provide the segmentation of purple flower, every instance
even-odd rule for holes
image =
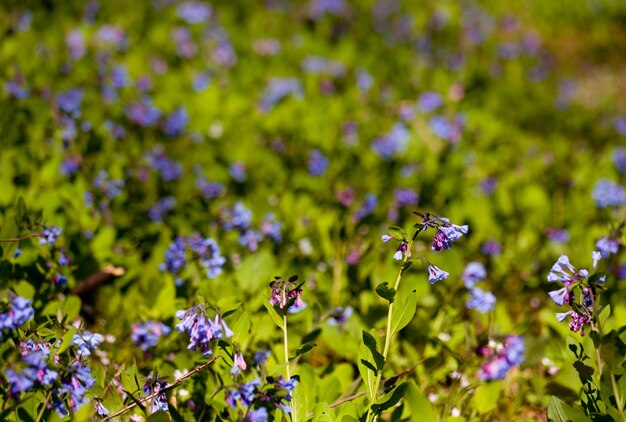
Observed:
[[[434,284],[448,277],[449,273],[431,264],[428,267],[428,273],[429,277],[428,280],[430,284]]]
[[[243,370],[244,372],[247,368],[247,365],[241,352],[237,352],[234,357],[234,361],[233,366],[230,372],[230,375],[240,375]]]
[[[524,360],[524,354],[525,348],[524,339],[519,336],[507,336],[501,344],[494,345],[494,351],[488,350],[487,353],[492,355],[483,365],[477,377],[482,380],[496,380],[503,379],[509,371],[513,367],[521,364]]]
[[[131,328],[131,340],[145,352],[150,348],[155,347],[160,337],[169,335],[171,329],[163,323],[155,321],[149,320],[143,323],[136,323]]]
[[[166,381],[162,379],[158,379],[153,382],[150,375],[143,387],[144,395],[147,396],[157,393],[164,389],[167,385]],[[157,395],[151,402],[149,407],[149,411],[151,414],[159,411],[163,411],[168,412],[169,408],[165,392]]]
[[[276,221],[273,213],[266,214],[262,223],[261,224],[261,230],[263,234],[271,239],[276,243],[280,243],[282,240],[282,224],[280,221]]]
[[[484,279],[487,275],[484,265],[478,262],[469,262],[466,266],[463,272],[462,277],[465,283],[465,287],[469,289],[473,288],[476,283]]]
[[[246,231],[250,226],[252,217],[252,213],[242,202],[236,202],[231,209],[223,209],[222,214],[222,227],[226,230],[236,229],[240,231]]]
[[[613,157],[613,162],[615,166],[619,173],[623,175],[626,174],[626,149],[622,147],[618,147],[613,150],[612,159]]]
[[[83,97],[83,91],[77,87],[72,89],[58,93],[56,97],[56,102],[57,106],[61,111],[74,118],[80,117],[81,113],[80,108]]]
[[[435,92],[427,91],[420,96],[418,100],[418,107],[421,111],[426,113],[431,112],[437,109],[443,105],[443,101],[441,95]]]
[[[156,125],[161,116],[161,111],[153,105],[152,99],[146,95],[140,102],[136,102],[129,105],[126,110],[126,114],[131,122],[142,127],[151,127]]]
[[[261,100],[260,106],[263,111],[267,112],[269,111],[282,100],[288,96],[292,96],[296,98],[301,98],[303,95],[303,89],[299,80],[295,78],[272,78],[269,82]]]
[[[240,236],[238,240],[239,244],[243,246],[247,247],[250,252],[254,252],[258,250],[259,244],[263,239],[263,234],[257,231],[249,229],[243,232]]]
[[[602,237],[595,244],[596,248],[600,253],[602,258],[609,258],[613,254],[617,254],[620,244],[621,246],[621,241],[618,239],[612,239],[608,237]]]
[[[34,311],[31,305],[31,301],[19,296],[14,296],[11,301],[8,311],[4,313],[0,313],[0,330],[14,330],[20,327],[34,317]],[[2,338],[0,332],[0,339]]]
[[[372,149],[382,158],[389,161],[393,156],[406,150],[410,136],[410,133],[407,127],[401,123],[396,123],[388,133],[380,137],[373,140],[372,145]]]
[[[67,414],[67,409],[61,397],[65,397],[69,396],[69,401],[70,405],[75,412],[77,410],[90,400],[84,396],[95,384],[95,378],[92,378],[90,368],[85,364],[77,361],[70,364],[67,368],[67,373],[61,377],[61,386],[54,389],[53,397],[53,405],[59,414],[63,415]]]
[[[376,207],[378,202],[378,199],[376,195],[372,193],[368,193],[366,197],[362,206],[354,213],[353,217],[353,221],[356,223],[360,222],[364,218],[372,214]]]
[[[215,182],[209,182],[203,177],[199,175],[196,179],[196,187],[200,190],[202,194],[205,198],[210,199],[218,198],[224,196],[226,189],[223,184]]]
[[[207,72],[200,72],[195,75],[192,85],[195,92],[201,92],[203,91],[210,85],[211,81],[211,75]]]
[[[343,15],[347,10],[347,8],[345,0],[311,0],[309,7],[309,15],[311,19],[316,20],[320,18],[325,14],[329,14],[339,16]]]
[[[245,164],[241,162],[234,162],[230,167],[230,174],[232,178],[236,181],[241,183],[245,181],[247,176],[246,171]]]
[[[76,174],[79,168],[80,164],[80,158],[76,156],[70,156],[65,158],[61,165],[60,169],[60,173],[65,176],[70,176]]]
[[[500,244],[497,240],[493,239],[490,239],[483,243],[483,244],[481,248],[482,252],[487,255],[496,256],[500,254],[501,252],[501,248]]]
[[[394,196],[396,204],[400,207],[407,206],[412,206],[417,204],[419,200],[419,196],[414,190],[407,188],[397,188],[394,192]]]
[[[282,375],[277,378],[275,383],[275,387],[280,390],[284,390],[284,394],[277,395],[275,405],[286,413],[291,413],[291,407],[287,403],[292,402],[292,394],[298,382],[296,378],[292,378],[286,381]]]
[[[104,406],[100,401],[96,400],[95,403],[95,407],[96,413],[100,416],[106,416],[109,414],[109,410],[105,407]]]
[[[148,211],[148,215],[151,220],[155,222],[159,222],[162,221],[164,216],[175,207],[176,203],[175,199],[171,195],[160,200]]]
[[[398,247],[393,257],[394,257],[395,260],[402,260],[405,256],[409,257],[411,255],[409,251],[408,250],[408,245],[407,243],[402,241]]]
[[[567,230],[561,229],[563,230],[552,228],[548,228],[546,231],[546,235],[555,243],[564,243],[568,241],[569,241],[569,234]]]
[[[11,369],[6,369],[5,372],[6,377],[9,384],[9,395],[14,397],[31,389],[34,385],[34,381],[25,375]]]
[[[153,149],[144,156],[150,168],[158,172],[165,181],[172,181],[180,179],[183,174],[182,166],[176,161],[168,158],[162,145],[156,145]]]
[[[595,186],[592,195],[598,207],[603,208],[608,206],[613,207],[617,207],[626,203],[626,193],[623,187],[606,179],[600,179]]]
[[[614,119],[614,126],[617,132],[621,134],[622,135],[626,135],[626,118],[622,116],[616,116]]]
[[[482,179],[479,184],[479,186],[481,190],[485,195],[489,195],[493,194],[493,193],[497,187],[498,183],[498,180],[494,177],[489,177]]]
[[[170,114],[164,124],[163,130],[166,135],[172,137],[177,136],[183,133],[189,122],[189,117],[187,112],[185,108],[180,107]]]
[[[27,98],[29,94],[29,90],[23,86],[23,81],[17,78],[16,79],[7,81],[5,83],[5,91],[8,95],[18,99],[22,99]]]
[[[130,86],[132,82],[128,73],[128,68],[124,65],[119,65],[114,67],[111,73],[111,81],[114,88],[118,89]]]
[[[61,235],[62,231],[61,229],[55,226],[44,227],[44,229],[40,232],[39,243],[41,245],[54,245],[59,236]]]
[[[471,298],[466,303],[466,307],[470,309],[474,309],[482,313],[486,313],[494,309],[496,303],[496,299],[494,295],[490,292],[484,291],[477,287],[470,289]]]
[[[273,306],[278,304],[280,309],[288,309],[288,313],[297,313],[306,307],[306,303],[302,300],[301,296],[303,292],[301,288],[294,288],[293,290],[289,290],[286,286],[282,286],[273,289],[269,302]]]
[[[23,252],[24,251],[20,248],[16,248],[15,252],[14,250],[13,258],[15,259],[19,257]]]
[[[106,170],[101,170],[97,175],[93,183],[94,187],[98,188],[107,198],[111,200],[121,195],[122,191],[124,187],[124,181],[119,179],[114,179],[110,178]]]
[[[269,419],[268,413],[266,408],[262,407],[261,408],[254,410],[248,410],[243,420],[246,422],[268,422],[268,417]]]
[[[447,226],[440,226],[437,230],[433,240],[433,243],[431,247],[432,250],[438,252],[442,250],[446,250],[450,248],[452,243],[459,239],[462,235],[467,233],[468,229],[468,225],[461,226],[450,224]]]
[[[92,333],[86,330],[81,333],[75,333],[71,343],[78,348],[77,352],[79,357],[86,357],[90,356],[92,352],[96,350],[100,344],[104,339],[103,335],[96,333]]]
[[[254,353],[253,360],[255,364],[260,365],[265,364],[270,355],[270,351],[268,350],[262,350]]]
[[[353,312],[353,308],[349,306],[345,308],[341,307],[335,308],[331,313],[328,319],[328,325],[333,326],[343,326],[349,319]]]
[[[197,1],[188,1],[178,5],[177,12],[178,16],[184,21],[189,24],[196,24],[200,23],[207,22],[211,15],[212,11],[210,6],[204,3]]]
[[[312,151],[309,155],[309,173],[314,176],[322,176],[326,172],[329,162],[325,155],[320,151],[316,149]]]
[[[233,334],[224,321],[217,314],[214,320],[207,318],[206,311],[203,306],[195,306],[185,311],[176,311],[176,317],[182,321],[175,326],[176,330],[182,333],[184,332],[188,334],[190,338],[188,346],[188,350],[197,350],[201,352],[203,356],[207,357],[212,355],[211,340],[218,340],[224,338],[230,338]]]

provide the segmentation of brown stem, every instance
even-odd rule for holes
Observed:
[[[4,243],[19,242],[23,240],[24,240],[36,237],[40,237],[42,235],[38,233],[35,234],[31,234],[27,236],[19,238],[0,239],[0,243]]]
[[[162,389],[147,396],[139,398],[134,402],[131,403],[117,412],[114,413],[104,418],[103,421],[108,421],[121,415],[125,413],[136,406],[137,406],[137,403],[142,403],[148,402],[158,396],[164,392],[174,388],[181,382],[199,372],[204,369],[215,361],[220,358],[220,355],[217,355],[211,359],[207,362],[192,370],[186,374],[175,380]]]

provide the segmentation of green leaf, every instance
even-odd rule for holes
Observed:
[[[565,403],[555,396],[551,396],[548,407],[548,421],[557,422],[591,422],[591,419],[586,416],[581,409],[574,408]]]
[[[27,208],[23,198],[24,197],[20,196],[17,203],[16,209],[16,213],[15,218],[16,224],[20,229],[22,226],[22,222],[27,212]]]
[[[379,296],[386,300],[390,303],[393,303],[396,292],[397,291],[393,288],[389,288],[388,286],[388,282],[383,282],[376,287],[376,291]]]
[[[601,324],[604,325],[611,313],[611,308],[610,303],[603,308],[599,314],[599,319]]]
[[[284,330],[283,320],[273,306],[269,304],[269,303],[265,297],[263,297],[263,303],[269,314],[273,322],[282,330]]]
[[[336,419],[336,415],[332,408],[325,401],[316,405],[313,410],[313,415],[312,422],[334,422]]]
[[[169,413],[161,410],[151,414],[148,418],[148,422],[170,422],[170,418]]]
[[[78,315],[80,311],[81,307],[81,300],[76,296],[68,296],[63,303],[63,314],[66,321],[73,321]]]
[[[73,337],[76,332],[76,328],[72,327],[63,335],[61,343],[59,347],[58,351],[59,355],[69,348],[72,342]]]
[[[20,421],[27,422],[35,422],[35,420],[24,408],[20,407],[17,411],[17,415],[18,415]]]
[[[295,352],[295,355],[289,359],[294,359],[299,356],[306,353],[311,350],[317,346],[317,343],[313,342],[308,342],[299,347]]]
[[[497,407],[498,402],[502,388],[502,381],[495,381],[479,385],[476,389],[472,398],[472,403],[477,411],[482,414],[486,413]]]
[[[370,401],[375,395],[375,391],[374,391],[377,372],[374,366],[372,353],[368,347],[362,342],[360,345],[357,357],[357,365],[361,376],[366,387],[366,393]]]
[[[406,400],[405,402],[410,411],[410,420],[416,422],[437,422],[437,416],[433,408],[433,406],[426,395],[416,386],[414,382],[410,382],[410,384],[406,394]]]
[[[388,234],[398,240],[408,243],[408,236],[404,229],[400,227],[394,226],[390,226],[388,229]]]
[[[377,342],[374,336],[363,329],[362,334],[363,342],[368,349],[369,349],[376,364],[376,367],[378,371],[382,370],[384,366],[385,362],[383,355],[379,352]]]
[[[233,330],[234,336],[232,341],[235,342],[240,341],[241,338],[250,331],[251,325],[251,321],[249,312],[245,309],[237,319],[232,328]]]
[[[403,382],[374,403],[371,408],[376,413],[380,413],[395,406],[404,396],[406,393],[410,384],[409,382]]]
[[[403,272],[407,270],[413,263],[415,261],[411,260],[407,260],[409,261],[404,262],[401,267],[401,271]]]
[[[409,324],[415,314],[417,306],[417,298],[416,291],[414,290],[409,294],[404,301],[398,301],[393,311],[390,336],[392,336]]]

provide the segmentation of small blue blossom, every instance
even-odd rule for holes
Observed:
[[[162,379],[158,379],[153,382],[151,376],[149,376],[146,382],[143,386],[144,395],[148,396],[159,392],[168,386],[166,381]],[[152,399],[149,407],[149,411],[151,414],[160,411],[168,412],[169,408],[166,394],[163,392]]]
[[[434,284],[448,277],[449,273],[431,264],[431,265],[428,266],[428,276],[429,274],[428,280],[430,284]]]
[[[222,209],[222,225],[225,230],[231,230],[236,229],[240,231],[246,231],[250,226],[252,217],[252,213],[242,202],[236,202],[231,209]]]
[[[617,254],[620,244],[621,246],[621,241],[618,239],[612,239],[609,237],[602,237],[597,241],[595,245],[596,249],[600,252],[602,258],[609,258],[613,254]]]
[[[253,360],[255,364],[260,365],[265,364],[267,360],[270,356],[270,351],[268,350],[261,350],[254,353]]]
[[[196,179],[196,186],[201,192],[204,197],[208,199],[212,199],[221,197],[225,195],[226,189],[224,185],[220,183],[207,181],[204,177],[198,176]]]
[[[197,350],[201,352],[203,356],[207,357],[213,354],[210,341],[233,337],[233,333],[222,319],[217,314],[214,320],[207,318],[205,308],[201,306],[195,306],[185,311],[181,310],[176,312],[176,316],[181,322],[176,325],[175,329],[181,333],[186,332],[190,338],[188,346],[188,350]]]
[[[427,91],[420,96],[418,100],[418,107],[421,112],[428,113],[434,111],[443,105],[443,100],[440,94],[432,91]]]
[[[197,1],[188,1],[178,5],[177,9],[177,13],[180,18],[187,23],[190,24],[207,23],[211,15],[212,11],[210,6],[204,3]]]
[[[107,198],[111,200],[121,195],[123,189],[125,184],[123,180],[110,178],[106,170],[101,170],[97,175],[93,183],[94,187],[100,190]]]
[[[169,335],[172,329],[160,322],[149,320],[143,323],[136,323],[131,328],[131,338],[134,343],[141,348],[144,352],[151,348],[156,346],[160,337]]]
[[[599,208],[620,206],[626,203],[626,193],[623,187],[613,182],[606,179],[600,179],[596,184],[593,191],[592,196]]]
[[[159,222],[163,220],[164,216],[175,207],[176,203],[174,197],[169,196],[160,200],[148,211],[148,215],[151,220],[155,222]]]
[[[245,181],[247,177],[246,172],[245,164],[241,162],[234,162],[230,167],[230,174],[233,179],[238,182],[241,183]]]
[[[263,235],[258,231],[249,229],[243,232],[238,239],[239,245],[247,247],[250,252],[254,252],[258,250],[259,244],[263,239]]]
[[[353,308],[349,306],[345,308],[340,307],[335,308],[331,313],[330,317],[328,319],[328,325],[333,326],[343,326],[349,319],[353,312]]]
[[[95,407],[96,413],[100,416],[106,416],[109,414],[109,410],[99,401],[95,401]]]
[[[394,195],[395,201],[397,206],[401,207],[408,206],[413,206],[417,204],[419,200],[419,196],[413,189],[405,188],[398,188],[394,190]]]
[[[90,356],[93,351],[95,351],[104,339],[103,335],[96,333],[92,333],[86,330],[79,333],[74,334],[72,341],[72,345],[76,346],[78,348],[77,352],[79,357],[86,357]]]
[[[484,279],[487,275],[486,269],[482,263],[476,262],[469,262],[466,266],[463,272],[462,277],[466,288],[470,289],[474,287],[476,283]]]
[[[373,140],[372,145],[372,149],[382,158],[389,161],[393,156],[406,150],[410,136],[410,133],[407,127],[401,123],[396,123],[388,133],[380,137]]]
[[[378,200],[377,196],[373,193],[368,193],[364,201],[362,206],[354,213],[353,217],[353,221],[356,223],[360,222],[362,219],[372,214],[378,204]]]
[[[265,215],[265,216],[261,225],[261,232],[266,236],[273,240],[276,243],[280,243],[282,240],[282,224],[280,221],[276,221],[273,213],[269,213]]]
[[[131,85],[132,81],[128,73],[128,68],[124,65],[119,65],[114,67],[111,73],[111,78],[112,86],[118,89],[127,87]]]
[[[263,111],[267,112],[269,111],[282,100],[288,96],[292,96],[296,98],[301,98],[303,95],[303,89],[299,80],[295,78],[272,78],[269,82],[261,100],[260,106]]]
[[[129,120],[135,124],[142,127],[151,127],[156,125],[162,114],[158,108],[154,106],[151,97],[146,96],[139,102],[133,103],[128,106],[126,110],[126,114]]]
[[[23,252],[24,251],[20,248],[16,248],[15,252],[14,250],[13,258],[15,259],[19,257]]]
[[[154,170],[158,172],[165,181],[172,181],[180,179],[183,174],[182,166],[176,161],[171,159],[166,155],[164,147],[161,145],[156,145],[152,150],[144,155],[144,157],[150,167]]]
[[[168,136],[173,137],[177,136],[183,133],[189,122],[189,117],[187,111],[184,107],[180,107],[170,114],[164,124],[163,129],[164,133]]]
[[[56,97],[56,103],[58,107],[61,111],[74,118],[80,117],[81,113],[80,109],[83,96],[83,91],[77,87],[72,89],[58,93]]]
[[[269,416],[266,408],[262,407],[261,408],[254,410],[248,410],[243,420],[246,422],[268,422],[269,418]]]
[[[39,243],[41,245],[54,245],[59,236],[61,235],[62,231],[61,229],[55,226],[44,227],[44,229],[40,232]]]
[[[320,176],[324,175],[327,169],[329,162],[328,158],[320,151],[316,149],[311,152],[309,156],[309,163],[308,167],[309,169],[309,173],[314,176]]]
[[[623,175],[626,174],[626,149],[622,147],[618,147],[613,150],[612,156],[614,164],[619,173]]]
[[[482,313],[486,313],[494,309],[496,302],[496,298],[491,292],[485,291],[477,287],[470,289],[471,298],[466,302],[466,307],[470,309],[474,309]]]

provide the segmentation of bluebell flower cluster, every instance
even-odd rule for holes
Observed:
[[[604,283],[606,276],[597,277],[592,283],[588,269],[583,269],[577,270],[570,262],[566,255],[562,255],[552,267],[547,278],[549,282],[559,282],[563,284],[563,288],[549,292],[551,299],[561,307],[565,304],[570,305],[572,309],[566,312],[557,313],[556,317],[558,321],[564,321],[568,316],[571,317],[569,325],[570,330],[574,332],[580,332],[581,336],[585,336],[585,326],[593,323],[591,316],[593,313],[590,309],[595,301],[596,291],[596,283]],[[599,251],[592,252],[593,268],[595,270],[599,260],[603,258]],[[581,303],[574,303],[576,296],[573,289],[577,287],[580,291]]]
[[[140,102],[136,102],[129,105],[126,110],[126,115],[131,122],[142,127],[151,127],[156,126],[161,117],[162,113],[158,108],[154,106],[151,98],[145,95]]]
[[[449,275],[449,273],[441,269],[434,265],[430,264],[427,269],[428,273],[428,280],[430,284],[434,284],[441,280],[446,279]]]
[[[199,350],[203,356],[208,357],[213,354],[211,340],[226,339],[232,337],[233,333],[222,318],[217,314],[213,320],[207,317],[205,306],[197,305],[187,310],[181,310],[176,312],[176,317],[182,321],[175,326],[176,330],[182,333],[185,332],[190,338],[188,346],[188,350]]]
[[[289,313],[296,313],[306,308],[306,304],[302,299],[303,290],[293,282],[284,280],[280,277],[276,277],[274,281],[271,284],[272,290],[269,302],[272,306],[278,305],[280,309]]]
[[[303,89],[300,81],[296,78],[272,78],[269,82],[263,95],[260,104],[261,110],[268,112],[277,105],[280,101],[289,96],[292,96],[296,98],[301,98],[303,95]]]
[[[618,147],[614,149],[612,154],[613,162],[615,167],[620,174],[625,175],[626,173],[626,149],[622,147]]]
[[[84,330],[73,335],[72,345],[77,347],[77,355],[80,357],[88,357],[97,349],[104,339],[103,335],[96,333],[92,333],[88,331]]]
[[[224,185],[220,183],[207,181],[203,176],[199,175],[196,178],[196,186],[200,191],[205,198],[210,199],[218,198],[224,196],[226,192],[226,189]]]
[[[432,117],[429,121],[429,126],[434,135],[441,139],[452,143],[456,143],[460,140],[463,128],[465,124],[465,119],[463,115],[456,115],[453,119],[443,116],[438,115]]]
[[[215,240],[211,238],[204,238],[195,232],[194,234],[184,237],[178,236],[169,247],[165,255],[165,262],[160,265],[161,271],[166,271],[175,275],[179,275],[187,264],[192,261],[197,261],[206,269],[208,278],[214,278],[222,273],[222,268],[226,260],[221,254],[220,248]]]
[[[400,207],[411,206],[417,205],[419,200],[419,196],[413,189],[407,188],[398,188],[394,190],[394,197],[396,205]]]
[[[333,326],[342,326],[346,324],[348,320],[353,314],[353,308],[349,306],[347,307],[338,307],[332,310],[327,321],[328,325]]]
[[[438,109],[443,105],[443,101],[442,96],[438,93],[431,91],[426,91],[419,96],[417,103],[417,107],[420,111],[425,113],[429,113]]]
[[[131,328],[131,338],[133,342],[145,352],[149,349],[154,347],[157,345],[159,338],[169,335],[171,331],[170,327],[167,326],[161,322],[151,320],[145,321],[147,322],[133,324]]]
[[[555,243],[564,243],[568,241],[569,241],[569,233],[564,229],[547,228],[549,229],[546,229],[546,234],[551,241]]]
[[[44,227],[40,233],[39,242],[40,245],[51,245],[51,246],[55,245],[56,241],[61,234],[62,230],[55,226],[51,226],[47,227]]]
[[[150,168],[158,172],[165,181],[172,181],[180,179],[183,173],[182,166],[176,161],[171,159],[166,155],[164,147],[161,145],[156,145],[150,152],[146,153],[144,157]]]
[[[9,80],[5,82],[5,91],[8,95],[13,97],[17,99],[23,99],[27,98],[29,94],[29,90],[24,86],[23,82],[18,79],[12,79],[14,80]]]
[[[233,179],[237,182],[242,183],[246,180],[247,177],[245,164],[242,162],[234,162],[236,163],[232,163],[229,169],[230,174]]]
[[[237,408],[238,402],[244,407],[250,407],[254,401],[255,395],[258,391],[258,389],[261,385],[261,380],[257,378],[241,385],[236,389],[226,389],[226,403],[234,409]]]
[[[254,353],[253,360],[256,365],[261,365],[265,364],[267,360],[270,356],[270,351],[268,350],[259,350]]]
[[[100,190],[107,198],[111,200],[121,195],[123,189],[125,184],[123,180],[110,178],[106,170],[101,170],[97,175],[93,183],[94,187]]]
[[[393,156],[406,150],[410,136],[410,133],[407,127],[401,123],[396,123],[388,133],[382,136],[377,138],[372,141],[372,149],[382,158],[389,161]]]
[[[261,224],[261,232],[266,236],[273,240],[276,243],[280,243],[282,240],[282,223],[276,220],[274,213],[267,213],[264,218]]]
[[[161,222],[166,214],[174,208],[176,204],[175,197],[169,196],[159,200],[148,212],[148,216],[152,221],[157,222]]]
[[[80,117],[81,113],[81,104],[84,94],[82,90],[78,88],[73,88],[64,92],[58,93],[56,97],[56,104],[59,109],[70,117],[75,118]]]
[[[486,346],[479,349],[479,354],[487,358],[478,374],[478,378],[482,380],[497,380],[504,379],[507,373],[514,367],[519,365],[524,362],[525,343],[523,337],[511,335],[506,337],[501,343],[492,341]]]
[[[160,378],[155,380],[152,379],[152,376],[149,376],[143,386],[143,391],[145,396],[148,396],[157,393],[161,392],[168,385],[166,380]],[[168,412],[169,408],[166,394],[163,391],[161,394],[157,394],[150,402],[149,411],[150,414],[154,413],[158,411],[163,411]]]
[[[212,10],[210,6],[204,3],[197,1],[185,1],[187,2],[180,3],[177,8],[177,13],[180,18],[184,21],[189,24],[193,24],[206,23],[211,16]]]
[[[618,251],[621,244],[621,239],[614,239],[606,236],[601,238],[596,242],[595,246],[598,252],[599,251],[602,258],[608,258],[612,255],[617,254]]]
[[[375,209],[378,204],[378,197],[373,193],[368,193],[365,198],[361,207],[353,214],[352,218],[355,223],[357,223],[373,213]]]
[[[617,207],[626,203],[626,192],[623,187],[607,179],[600,179],[595,186],[592,195],[598,207],[602,208],[607,207]]]
[[[177,136],[183,133],[187,126],[189,122],[189,116],[186,109],[182,107],[179,107],[167,117],[163,127],[163,130],[165,134],[171,137]]]
[[[86,396],[87,392],[94,387],[96,378],[92,377],[90,368],[85,364],[79,361],[75,361],[67,367],[67,372],[61,378],[61,386],[54,389],[52,397],[53,407],[60,416],[66,416],[69,412],[64,401],[68,400],[71,408],[74,412],[90,401]]]
[[[309,163],[308,165],[309,173],[314,176],[320,176],[324,175],[327,169],[329,162],[328,158],[319,150],[315,149],[309,155]]]
[[[60,173],[65,176],[71,176],[77,173],[80,167],[80,161],[79,157],[75,156],[70,156],[65,158],[60,167]]]
[[[58,376],[58,372],[48,367],[47,360],[50,354],[49,348],[43,346],[39,347],[32,346],[32,350],[23,349],[22,360],[24,364],[20,371],[6,368],[5,373],[9,386],[9,393],[12,397],[16,397],[20,394],[28,391],[34,388],[51,386]]]
[[[244,372],[247,368],[247,364],[244,359],[243,355],[240,351],[234,354],[233,365],[230,372],[230,375],[241,375],[243,370]]]
[[[486,313],[490,311],[495,307],[496,299],[492,293],[484,290],[475,285],[487,276],[486,270],[483,264],[476,262],[471,262],[466,265],[462,277],[464,283],[470,294],[470,298],[466,303],[466,308],[476,310],[482,313]]]
[[[31,301],[19,296],[13,296],[6,312],[0,313],[0,341],[3,337],[2,331],[7,330],[12,331],[20,327],[34,317],[34,310],[31,305]]]

